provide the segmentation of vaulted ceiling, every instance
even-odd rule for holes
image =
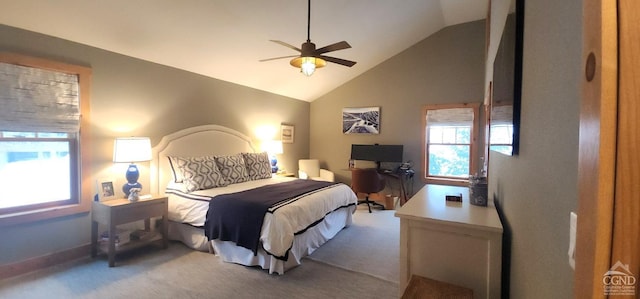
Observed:
[[[289,59],[258,62],[262,59],[297,54],[293,50],[268,41],[280,40],[298,47],[307,39],[307,0],[120,0],[98,1],[76,0],[0,0],[0,23],[61,38],[118,53],[285,96],[305,101],[312,101],[361,74],[445,27],[486,18],[488,1],[466,0],[316,0],[311,2],[311,41],[319,47],[345,40],[351,44],[352,48],[329,53],[326,55],[356,61],[356,65],[350,68],[330,63],[307,78],[289,64]]]

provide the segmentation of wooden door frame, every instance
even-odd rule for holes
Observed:
[[[618,18],[619,58],[617,138],[615,196],[611,261],[612,266],[620,263],[626,265],[628,271],[634,275],[635,297],[640,297],[639,287],[640,275],[640,171],[640,157],[637,153],[640,149],[640,133],[638,133],[640,113],[640,77],[637,72],[640,68],[640,5],[637,0],[618,0]]]
[[[579,158],[578,169],[578,209],[576,250],[575,254],[576,262],[574,281],[574,298],[604,298],[602,287],[602,275],[608,270],[610,262],[613,218],[616,129],[617,106],[617,9],[615,0],[584,0],[583,37],[583,61],[585,62],[583,84],[583,96],[580,114]]]
[[[578,184],[579,188],[578,214],[574,298],[605,298],[603,277],[612,266],[619,262],[629,266],[629,270],[638,278],[640,270],[638,239],[640,235],[640,204],[638,200],[640,176],[637,169],[640,161],[636,153],[639,147],[636,129],[640,126],[638,108],[640,80],[632,73],[640,68],[640,52],[638,11],[640,7],[634,0],[584,0],[584,37],[583,58],[585,62],[580,124]],[[634,294],[639,296],[637,281]]]

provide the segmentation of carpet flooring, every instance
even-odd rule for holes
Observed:
[[[283,275],[270,275],[262,269],[221,262],[218,258],[210,254],[191,250],[180,243],[172,242],[166,251],[152,246],[118,256],[118,267],[108,268],[105,257],[80,260],[5,280],[0,282],[0,298],[206,298],[398,298],[397,274],[398,268],[398,226],[394,229],[389,228],[398,220],[393,215],[393,211],[375,211],[371,214],[359,209],[354,216],[354,223],[303,261],[302,265],[288,271]],[[393,224],[381,224],[388,221]],[[394,246],[385,246],[390,243]]]
[[[395,210],[374,210],[371,214],[367,211],[365,206],[360,206],[354,216],[354,220],[351,226],[342,230],[339,234],[319,248],[307,258],[354,271],[368,274],[397,284],[399,280],[399,218],[394,216]]]

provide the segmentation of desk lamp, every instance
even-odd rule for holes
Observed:
[[[113,161],[116,163],[131,163],[127,169],[126,174],[127,183],[124,184],[122,189],[125,194],[125,197],[128,197],[132,188],[142,188],[142,185],[138,182],[139,176],[139,172],[137,166],[133,163],[136,162],[151,161],[151,150],[150,139],[146,137],[128,137],[124,138],[116,138],[114,144],[114,152]]]

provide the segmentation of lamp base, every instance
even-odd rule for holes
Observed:
[[[273,173],[277,173],[278,169],[279,169],[277,165],[277,159],[275,155],[273,155],[270,157],[271,171]]]
[[[130,191],[133,188],[142,188],[142,185],[138,182],[137,181],[139,177],[139,173],[138,169],[136,165],[132,163],[127,169],[126,175],[127,183],[124,184],[122,189],[125,195],[125,199],[129,197]]]

